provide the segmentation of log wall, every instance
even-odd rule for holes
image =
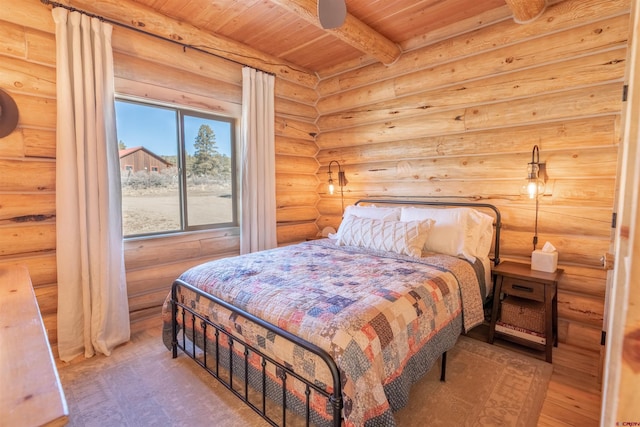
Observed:
[[[57,343],[56,324],[57,296],[55,251],[56,247],[55,224],[55,174],[56,80],[54,27],[50,12],[35,2],[17,3],[4,0],[0,1],[0,87],[12,95],[19,109],[18,128],[7,137],[0,139],[0,228],[0,266],[5,267],[22,264],[27,265],[44,322],[51,344]]]
[[[57,282],[55,224],[55,155],[56,105],[55,30],[50,10],[37,0],[0,0],[0,86],[14,97],[20,112],[18,128],[0,142],[0,267],[23,264],[28,267],[51,344],[56,344]],[[119,27],[114,27],[113,37],[116,89],[119,94],[172,103],[240,118],[241,88],[241,65]],[[318,150],[313,137],[317,132],[315,105],[317,97],[315,88],[276,77],[276,149],[278,242],[284,245],[317,233],[317,172],[319,165],[315,157]],[[131,316],[132,320],[158,314],[171,283],[186,268],[204,261],[239,254],[239,229],[226,229],[156,238],[130,240],[125,243],[125,259]]]
[[[472,32],[461,33],[405,52],[393,66],[371,65],[321,79],[319,85],[318,118],[319,174],[319,227],[338,227],[341,218],[340,197],[327,195],[325,182],[328,162],[339,160],[348,177],[345,205],[362,198],[415,196],[438,199],[454,197],[469,201],[485,201],[497,205],[503,214],[501,259],[530,261],[536,204],[521,192],[534,145],[538,144],[548,178],[539,211],[539,248],[548,240],[559,249],[559,265],[566,271],[559,285],[559,342],[574,345],[599,357],[606,277],[600,257],[609,249],[615,192],[630,5],[629,0],[568,0],[549,6],[541,17],[524,25],[506,19]],[[586,369],[597,377],[597,362]]]

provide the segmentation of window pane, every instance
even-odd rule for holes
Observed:
[[[179,189],[177,112],[172,109],[163,108],[124,101],[116,101],[116,109],[117,131],[119,144],[122,193],[123,229],[125,236],[176,231],[181,229],[181,215]]]
[[[187,222],[189,227],[195,227],[209,224],[232,223],[234,218],[233,205],[232,123],[228,121],[215,120],[192,115],[184,115],[184,129],[185,143]]]

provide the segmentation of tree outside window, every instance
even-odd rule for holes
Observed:
[[[124,235],[129,237],[214,228],[237,225],[234,155],[235,151],[235,119],[181,109],[119,99],[115,102],[120,154]]]

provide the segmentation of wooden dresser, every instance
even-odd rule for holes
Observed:
[[[0,425],[27,427],[36,426],[61,426],[67,423],[68,409],[39,309],[27,268],[21,267],[0,268],[0,382],[2,389],[0,400]]]

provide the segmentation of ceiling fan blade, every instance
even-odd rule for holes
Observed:
[[[344,23],[347,12],[345,0],[318,0],[317,5],[318,13],[318,17],[323,29],[330,29],[339,27]]]

